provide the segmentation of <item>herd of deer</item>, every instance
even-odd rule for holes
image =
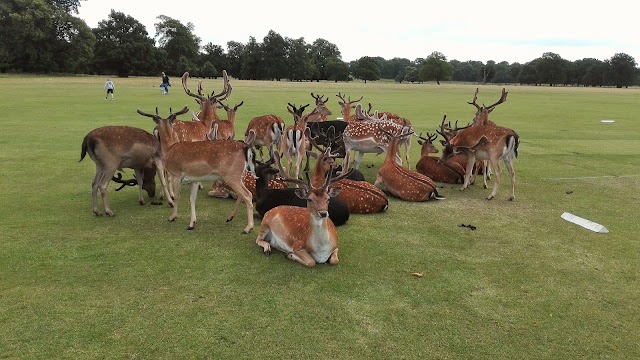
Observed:
[[[477,108],[473,122],[465,127],[451,126],[444,117],[437,131],[424,137],[415,133],[409,120],[392,113],[364,110],[359,102],[338,93],[342,119],[326,120],[332,113],[327,107],[328,98],[310,93],[315,100],[314,110],[304,113],[309,104],[298,107],[290,103],[287,108],[294,121],[288,128],[280,117],[272,114],[256,117],[249,122],[242,141],[235,140],[236,112],[243,102],[232,107],[222,103],[231,95],[232,89],[227,73],[223,70],[223,90],[219,93],[204,94],[200,80],[196,94],[187,87],[188,72],[181,77],[185,94],[195,98],[199,108],[188,121],[176,119],[190,110],[186,107],[165,117],[137,109],[138,114],[152,118],[155,124],[153,134],[138,128],[126,126],[106,126],[92,130],[83,139],[80,162],[88,154],[97,167],[92,184],[93,213],[99,216],[98,191],[101,195],[105,214],[113,216],[107,197],[107,188],[110,181],[139,187],[139,203],[144,205],[143,190],[152,198],[155,194],[155,179],[158,174],[162,188],[162,195],[173,209],[169,221],[177,219],[182,184],[190,184],[190,204],[191,216],[188,229],[193,229],[197,221],[195,207],[197,195],[204,181],[212,183],[210,196],[235,198],[236,202],[226,221],[234,218],[242,202],[246,205],[247,221],[242,233],[249,233],[254,227],[254,204],[261,222],[256,242],[268,256],[273,248],[308,267],[327,262],[334,265],[338,263],[338,239],[336,227],[346,223],[350,213],[366,214],[384,212],[388,206],[387,193],[406,201],[424,201],[441,198],[436,183],[463,183],[461,190],[466,189],[476,176],[482,172],[486,189],[489,164],[495,175],[493,190],[487,199],[496,197],[501,175],[499,160],[503,160],[511,179],[510,201],[515,198],[515,174],[511,161],[517,156],[519,137],[513,130],[499,126],[489,120],[489,114],[508,97],[503,88],[501,99],[489,106],[477,105],[477,89],[471,104]],[[358,169],[365,153],[387,153],[373,184],[366,181]],[[409,152],[413,136],[419,138],[421,157],[412,171],[409,167]],[[135,179],[123,180],[121,174],[114,176],[115,171],[130,167],[135,173]],[[443,154],[439,159],[429,154],[439,152],[433,142],[442,135]],[[217,116],[216,109],[224,109],[228,115],[225,120]],[[309,169],[310,158],[315,159],[315,169]],[[405,151],[405,167],[401,155],[401,146]],[[263,148],[269,149],[266,162]],[[351,154],[357,154],[351,167]]]

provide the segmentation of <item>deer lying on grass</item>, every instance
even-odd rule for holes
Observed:
[[[99,217],[97,194],[99,190],[101,195],[105,213],[110,216],[115,215],[109,205],[107,194],[108,183],[114,178],[115,171],[125,168],[130,168],[134,169],[140,192],[138,201],[141,206],[145,203],[142,190],[146,190],[149,197],[155,197],[155,174],[157,169],[159,174],[163,191],[167,188],[163,170],[162,156],[159,142],[153,135],[142,129],[126,126],[104,126],[91,131],[83,138],[80,162],[88,154],[96,166],[96,172],[92,182],[93,213]]]
[[[380,125],[380,130],[386,133],[391,139],[386,158],[378,170],[376,180],[374,185],[378,186],[383,185],[392,194],[402,200],[409,201],[426,201],[432,199],[444,199],[437,193],[437,186],[429,177],[414,171],[405,168],[398,164],[394,156],[398,151],[399,142],[408,138],[414,134],[408,127],[404,127],[395,133],[390,132],[384,129]]]
[[[496,196],[500,181],[501,173],[499,161],[502,159],[508,171],[511,181],[511,193],[508,199],[515,200],[515,172],[511,161],[518,156],[519,138],[516,132],[511,129],[496,125],[488,119],[488,114],[494,110],[497,105],[505,102],[508,94],[503,88],[501,99],[492,105],[486,107],[475,104],[475,96],[473,104],[478,110],[474,119],[474,124],[464,129],[457,129],[455,136],[449,136],[444,127],[444,118],[441,125],[441,133],[445,139],[445,146],[448,151],[444,151],[440,161],[447,161],[448,157],[463,152],[469,155],[464,184],[461,189],[462,192],[468,187],[473,167],[476,159],[489,161],[492,168],[495,172],[495,180],[492,192],[486,199],[491,200]]]
[[[227,185],[223,182],[219,182],[219,186],[212,188],[212,190],[208,192],[208,195],[212,197],[223,198],[230,198],[237,199],[237,194]],[[246,188],[252,193],[254,201],[258,199],[256,179],[250,172],[245,171],[243,178],[243,182]],[[285,189],[289,187],[289,184],[277,176],[268,180],[266,187],[268,189]],[[256,176],[260,176],[258,172],[258,167],[261,165],[256,165]],[[255,163],[259,163],[257,159]]]
[[[260,231],[256,239],[256,244],[262,248],[265,255],[270,255],[272,247],[286,254],[289,259],[296,261],[308,267],[313,267],[318,263],[328,262],[332,265],[338,264],[338,236],[335,226],[329,218],[328,204],[330,198],[336,196],[341,189],[337,188],[328,189],[332,184],[340,180],[347,175],[346,173],[334,178],[328,176],[322,186],[315,187],[304,181],[286,176],[286,180],[301,186],[296,189],[296,195],[308,202],[306,208],[294,206],[279,206],[268,211],[262,219]],[[277,151],[275,157],[279,170],[285,175],[285,171],[280,163]]]
[[[177,115],[186,113],[189,109],[185,106],[182,110],[176,113],[172,113],[165,120],[156,114],[150,114],[137,110],[139,114],[152,118],[157,125],[158,133],[166,170],[171,177],[175,191],[175,205],[169,221],[174,221],[177,217],[178,206],[180,199],[180,187],[181,181],[191,183],[190,203],[191,207],[191,217],[188,230],[194,229],[196,221],[195,205],[200,181],[210,181],[221,179],[239,196],[227,219],[227,223],[235,217],[241,201],[246,203],[248,222],[242,233],[249,233],[254,226],[252,196],[248,189],[244,185],[242,179],[244,170],[251,171],[255,176],[253,159],[254,155],[253,150],[254,133],[250,132],[245,142],[225,140],[189,142],[178,142],[177,137],[173,130],[173,126]]]
[[[421,146],[421,157],[416,166],[416,170],[417,172],[427,176],[436,182],[455,184],[463,183],[465,174],[465,168],[457,162],[448,161],[446,162],[439,162],[440,157],[430,156],[431,153],[439,154],[439,150],[433,145],[433,141],[437,139],[437,134],[431,134],[427,133],[427,138],[423,138],[420,134],[418,142]]]

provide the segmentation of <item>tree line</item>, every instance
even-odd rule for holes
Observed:
[[[533,85],[609,86],[626,87],[640,84],[640,71],[634,58],[624,53],[617,53],[605,60],[590,58],[574,61],[563,59],[560,55],[549,52],[524,64],[492,61],[488,62],[448,60],[444,54],[435,51],[426,57],[412,60],[401,58],[386,59],[366,56],[351,62],[343,61],[338,46],[320,37],[309,44],[304,38],[285,38],[272,29],[260,42],[253,36],[246,42],[228,41],[225,48],[212,42],[202,45],[191,23],[184,24],[168,16],[160,15],[155,26],[155,36],[151,37],[142,23],[130,16],[114,10],[94,28],[90,28],[82,19],[76,17],[81,0],[4,0],[0,5],[0,72],[31,73],[116,74],[121,77],[136,76],[157,76],[162,71],[177,77],[187,71],[194,77],[218,77],[224,68],[231,77],[251,80],[336,81],[393,79],[397,82],[459,81],[478,83],[515,83]]]

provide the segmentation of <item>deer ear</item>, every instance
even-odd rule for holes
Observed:
[[[297,188],[295,191],[296,196],[304,200],[307,200],[308,195],[308,191],[306,189],[302,188]]]
[[[486,136],[483,135],[476,144],[470,147],[472,149],[487,144],[488,140],[486,137]]]

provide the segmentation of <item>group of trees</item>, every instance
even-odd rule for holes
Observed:
[[[224,68],[232,76],[238,79],[308,81],[327,80],[336,81],[393,79],[398,82],[453,81],[480,83],[513,83],[543,85],[610,86],[622,87],[640,85],[640,71],[634,58],[624,53],[617,53],[605,61],[589,58],[569,62],[556,53],[545,53],[540,57],[524,64],[514,63],[447,60],[441,52],[434,52],[426,57],[413,60],[402,58],[387,59],[366,56],[348,63],[343,61],[338,47],[325,39],[317,39],[309,45],[304,38],[295,39],[284,37],[272,30],[259,42],[252,36],[247,43],[228,41],[226,51],[219,45],[208,43],[201,47],[201,39],[194,34],[194,26],[190,22],[186,25],[168,16],[160,15],[155,26],[155,38],[150,37],[144,25],[124,13],[113,11],[92,30],[83,20],[75,17],[81,0],[4,0],[0,6],[0,72],[113,74],[123,77],[141,75],[156,76],[162,71],[177,77],[188,70],[192,76],[217,77]]]

